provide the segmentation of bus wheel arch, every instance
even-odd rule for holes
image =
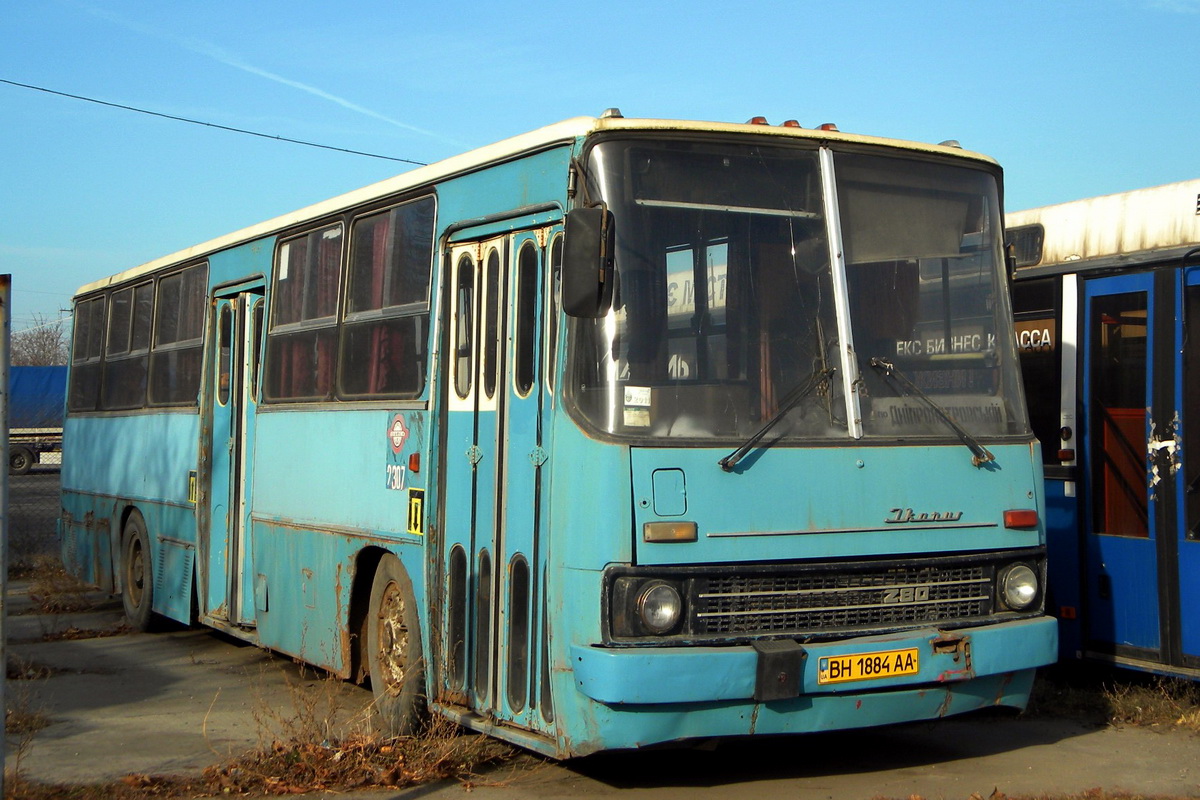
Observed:
[[[343,651],[347,654],[343,675],[354,683],[364,684],[368,677],[367,652],[368,639],[367,622],[373,581],[380,560],[388,551],[379,547],[371,546],[363,549],[356,555],[346,621],[346,638]]]
[[[132,627],[139,631],[151,631],[155,626],[155,615],[152,610],[154,585],[153,560],[148,530],[142,514],[135,508],[131,508],[124,513],[121,528],[120,548],[121,558],[120,564],[121,596],[125,614]]]
[[[380,559],[374,572],[366,621],[366,666],[370,677],[380,728],[392,735],[410,735],[418,729],[425,714],[425,673],[417,606],[410,579],[399,559],[393,553],[384,553]]]

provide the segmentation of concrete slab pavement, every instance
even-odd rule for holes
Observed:
[[[20,584],[11,588],[8,627],[10,661],[32,665],[33,680],[8,680],[8,704],[44,715],[50,724],[30,737],[20,756],[20,769],[27,778],[56,782],[91,782],[115,779],[131,773],[165,774],[194,773],[261,744],[267,744],[289,725],[299,725],[310,707],[323,717],[327,708],[337,709],[330,717],[335,725],[363,724],[371,693],[275,655],[209,631],[184,629],[154,634],[125,633],[100,638],[42,641],[43,634],[67,629],[102,630],[122,625],[120,606],[97,596],[98,606],[91,612],[57,615],[21,615]],[[6,766],[15,766],[21,737],[7,736]]]
[[[1200,736],[1172,730],[1096,727],[1071,720],[985,715],[928,723],[819,735],[724,742],[709,750],[689,749],[607,754],[561,765],[526,756],[471,786],[470,800],[566,800],[619,797],[625,800],[742,800],[764,797],[824,798],[828,800],[863,800],[874,797],[968,798],[974,792],[987,798],[995,787],[1010,795],[1076,793],[1097,787],[1146,795],[1200,798]],[[68,627],[95,629],[121,624],[120,605],[98,596],[96,609],[80,615],[19,615],[8,619],[9,654],[51,673],[47,677],[7,682],[10,706],[23,695],[50,720],[21,753],[21,771],[28,777],[51,782],[92,782],[116,779],[128,774],[191,774],[273,739],[281,720],[296,719],[297,708],[334,705],[345,725],[364,724],[371,694],[261,650],[204,630],[42,642],[43,633]],[[355,800],[461,800],[467,791],[456,783],[351,793]],[[31,607],[14,584],[9,605],[10,614]],[[6,763],[13,767],[20,737],[8,737]],[[331,791],[310,798],[347,797]]]

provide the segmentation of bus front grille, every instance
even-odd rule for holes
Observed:
[[[691,582],[690,627],[694,635],[726,637],[819,634],[839,630],[884,628],[889,629],[983,617],[993,612],[993,564],[909,564],[845,570],[758,571],[698,577]]]

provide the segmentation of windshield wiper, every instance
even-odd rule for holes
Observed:
[[[883,358],[871,357],[870,365],[883,373],[884,377],[898,383],[902,389],[924,401],[957,435],[972,453],[972,464],[979,468],[982,464],[996,460],[995,456],[983,446],[953,419],[948,412],[922,391],[890,362]]]
[[[814,371],[807,380],[793,389],[784,399],[778,411],[768,420],[735,451],[718,461],[718,465],[726,472],[731,472],[740,460],[807,395],[829,381],[835,371],[831,367]]]

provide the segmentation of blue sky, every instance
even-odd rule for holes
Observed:
[[[120,0],[44,0],[9,4],[0,18],[0,79],[265,133],[429,163],[555,121],[617,106],[628,116],[744,121],[755,114],[810,126],[834,121],[841,130],[934,142],[952,138],[998,159],[1006,168],[1006,205],[1013,210],[1200,177],[1200,67],[1200,0],[1006,0],[988,3],[843,0],[727,3],[708,0],[555,4],[402,0],[334,4],[309,0],[187,3]],[[326,151],[156,118],[0,84],[0,271],[14,275],[13,330],[26,328],[36,314],[56,319],[78,285],[409,169],[402,163]]]

